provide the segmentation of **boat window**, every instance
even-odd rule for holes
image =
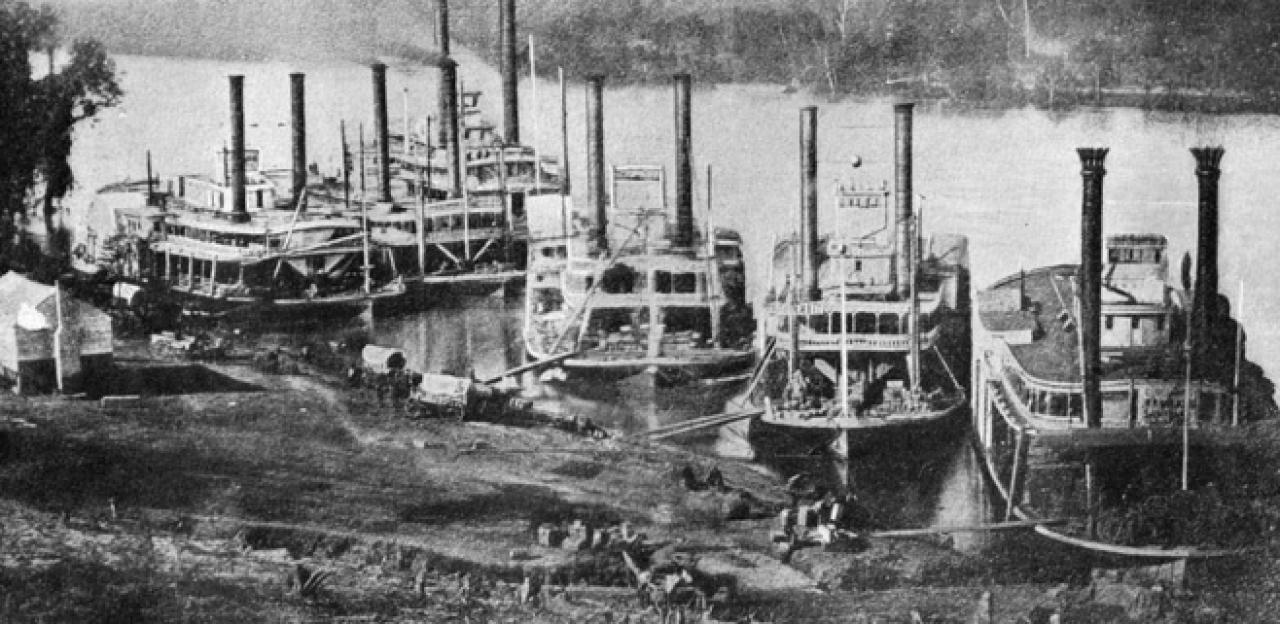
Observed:
[[[1114,329],[1114,317],[1110,315],[1105,315],[1105,328],[1109,330]]]
[[[1140,329],[1141,323],[1141,316],[1132,316],[1131,319],[1131,329]]]
[[[1156,316],[1156,331],[1163,331],[1165,327],[1165,316]]]
[[[1060,393],[1051,393],[1049,396],[1049,413],[1055,416],[1068,416],[1068,411],[1067,407],[1068,399],[1068,395]]]
[[[854,261],[854,270],[859,272],[863,270],[863,266],[862,261],[861,259],[858,259]]]
[[[257,190],[255,194],[256,196],[256,207],[261,208],[263,207],[263,198],[264,198],[262,190]]]
[[[655,292],[664,294],[672,292],[672,276],[670,272],[666,271],[654,271],[654,288]]]
[[[894,314],[883,314],[879,316],[877,333],[884,334],[897,334],[901,333],[900,328],[900,323],[898,315]]]
[[[876,329],[877,321],[876,315],[872,313],[856,313],[854,316],[854,333],[867,334],[875,333]]]
[[[809,322],[809,326],[814,332],[821,333],[829,333],[829,316],[826,314],[819,314],[812,317]]]
[[[697,273],[675,273],[672,279],[672,288],[675,293],[680,293],[685,294],[697,292]]]

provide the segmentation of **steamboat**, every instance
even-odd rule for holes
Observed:
[[[569,355],[560,365],[566,372],[620,377],[647,372],[668,383],[733,373],[749,366],[753,356],[749,345],[750,313],[745,301],[741,240],[737,233],[707,225],[700,229],[694,225],[690,131],[689,75],[675,76],[677,154],[675,215],[668,215],[662,166],[616,166],[611,169],[612,202],[606,203],[603,152],[602,77],[590,79],[588,122],[589,197],[596,210],[595,227],[589,230],[554,201],[547,201],[546,211],[562,210],[560,232],[534,236],[526,289],[525,343],[530,356],[540,361]]]
[[[370,242],[366,225],[361,219],[334,211],[307,211],[305,194],[283,195],[274,173],[259,169],[260,151],[244,147],[243,76],[230,76],[232,148],[221,152],[216,176],[182,175],[161,192],[149,172],[145,183],[119,183],[102,188],[95,199],[96,207],[112,211],[118,231],[110,247],[120,252],[113,262],[121,279],[160,293],[190,311],[319,314],[356,314],[373,301],[398,297],[405,291],[399,279],[373,266],[370,258],[380,250]]]
[[[1234,351],[1213,327],[1233,324],[1221,314],[1216,279],[1217,185],[1222,148],[1194,148],[1200,185],[1200,225],[1197,274],[1194,291],[1189,287],[1189,256],[1185,259],[1182,288],[1170,282],[1168,243],[1164,235],[1148,233],[1110,235],[1102,236],[1102,182],[1106,149],[1079,149],[1084,181],[1081,264],[1040,267],[1005,277],[979,293],[974,321],[972,429],[976,448],[991,481],[1006,503],[1005,519],[1067,518],[1066,525],[1036,526],[1042,536],[1096,553],[1137,559],[1183,559],[1224,555],[1223,544],[1184,543],[1185,533],[1172,529],[1177,520],[1175,498],[1195,496],[1214,477],[1188,465],[1192,451],[1213,445],[1240,421],[1238,400],[1220,354]],[[1146,519],[1136,512],[1158,502],[1159,512]]]
[[[821,237],[817,220],[816,106],[801,110],[802,205],[798,237],[775,244],[771,285],[757,332],[763,357],[745,395],[736,399],[736,409],[753,415],[724,426],[720,434],[736,444],[726,446],[771,455],[827,451],[841,458],[862,450],[906,442],[914,453],[926,452],[930,443],[957,439],[966,405],[965,368],[968,357],[968,274],[967,239],[956,235],[920,236],[912,203],[911,140],[912,104],[896,105],[897,158],[894,203],[885,185],[865,188],[841,184],[835,191],[840,225]]]

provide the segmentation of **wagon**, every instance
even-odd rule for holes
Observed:
[[[492,387],[470,378],[434,373],[422,374],[420,382],[415,386],[410,397],[411,411],[421,416],[436,416],[457,419],[476,419],[494,416],[493,411],[501,408],[504,395]]]
[[[366,373],[377,375],[382,375],[403,370],[407,361],[403,350],[395,347],[372,345],[367,345],[362,349],[361,356],[362,365]]]

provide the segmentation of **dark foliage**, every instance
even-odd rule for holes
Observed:
[[[0,261],[34,270],[40,263],[24,256],[23,239],[13,237],[34,206],[39,205],[46,225],[48,251],[55,255],[66,255],[65,236],[57,235],[53,219],[60,201],[75,183],[69,162],[74,126],[94,117],[101,108],[114,105],[123,95],[114,77],[114,66],[100,43],[80,39],[71,44],[69,61],[61,68],[54,67],[53,53],[61,44],[58,18],[48,6],[36,10],[24,2],[0,2],[0,154],[0,248]],[[46,51],[50,56],[48,72],[33,72],[31,54]]]

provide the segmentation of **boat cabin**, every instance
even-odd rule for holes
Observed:
[[[233,209],[233,192],[231,182],[231,158],[229,150],[220,151],[218,176],[186,175],[178,177],[175,198],[184,202],[194,209],[207,210],[220,215],[230,214]],[[260,153],[255,149],[246,149],[245,175],[246,179],[245,194],[246,211],[253,213],[276,208],[279,198],[276,185],[259,169]]]

